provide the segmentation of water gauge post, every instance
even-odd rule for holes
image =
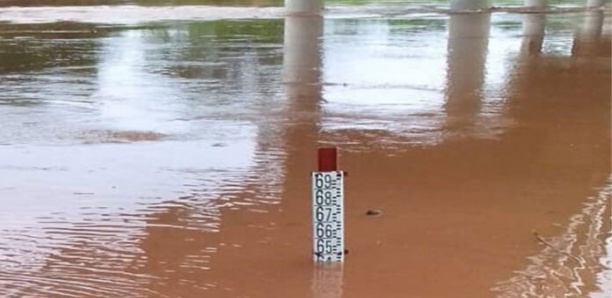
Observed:
[[[342,262],[344,258],[344,215],[343,205],[344,197],[343,186],[344,172],[337,169],[337,148],[322,148],[318,150],[318,162],[319,166],[318,171],[312,173],[312,206],[313,228],[313,257],[315,262]]]

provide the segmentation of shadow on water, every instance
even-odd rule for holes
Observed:
[[[425,297],[446,297],[462,293],[467,297],[506,296],[538,296],[562,289],[578,294],[607,292],[605,245],[609,234],[610,120],[610,37],[602,29],[605,15],[598,13],[553,15],[436,15],[391,18],[328,18],[291,16],[283,19],[199,21],[191,19],[125,26],[75,23],[0,24],[0,157],[0,197],[5,208],[0,210],[0,287],[10,297],[86,297],[189,297],[205,295],[216,297],[401,297],[407,293]],[[322,268],[311,265],[308,173],[315,163],[315,149],[326,144],[342,146],[342,167],[351,174],[347,182],[347,245],[352,252],[343,268]],[[377,219],[363,217],[363,211],[373,207],[386,211]],[[551,245],[542,248],[530,231],[534,229]],[[569,254],[584,261],[574,264]]]

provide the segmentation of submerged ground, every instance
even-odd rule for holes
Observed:
[[[3,297],[562,297],[608,297],[612,293],[611,178],[611,62],[610,15],[602,10],[519,14],[515,12],[442,14],[443,6],[399,3],[330,5],[323,17],[285,17],[277,3],[254,3],[271,7],[126,6],[124,1],[93,2],[81,7],[13,7],[17,2],[0,0],[0,61],[0,291]],[[346,246],[351,251],[342,267],[313,266],[311,254],[310,172],[316,168],[316,148],[339,146],[341,168],[349,173],[346,182]],[[364,215],[372,207],[383,211],[379,218]]]

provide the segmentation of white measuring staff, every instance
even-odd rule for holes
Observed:
[[[312,172],[312,201],[313,231],[313,257],[315,261],[334,262],[342,262],[344,258],[344,217],[343,202],[344,198],[343,187],[343,178],[344,176],[342,171],[331,171],[327,172]]]

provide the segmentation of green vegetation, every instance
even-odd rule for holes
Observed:
[[[412,19],[391,19],[386,22],[391,26],[393,31],[404,31],[408,32],[413,31],[421,31],[425,30],[434,31],[445,30],[447,23],[447,19],[439,19],[433,18],[429,19],[425,18],[421,18],[417,19],[416,18]]]

